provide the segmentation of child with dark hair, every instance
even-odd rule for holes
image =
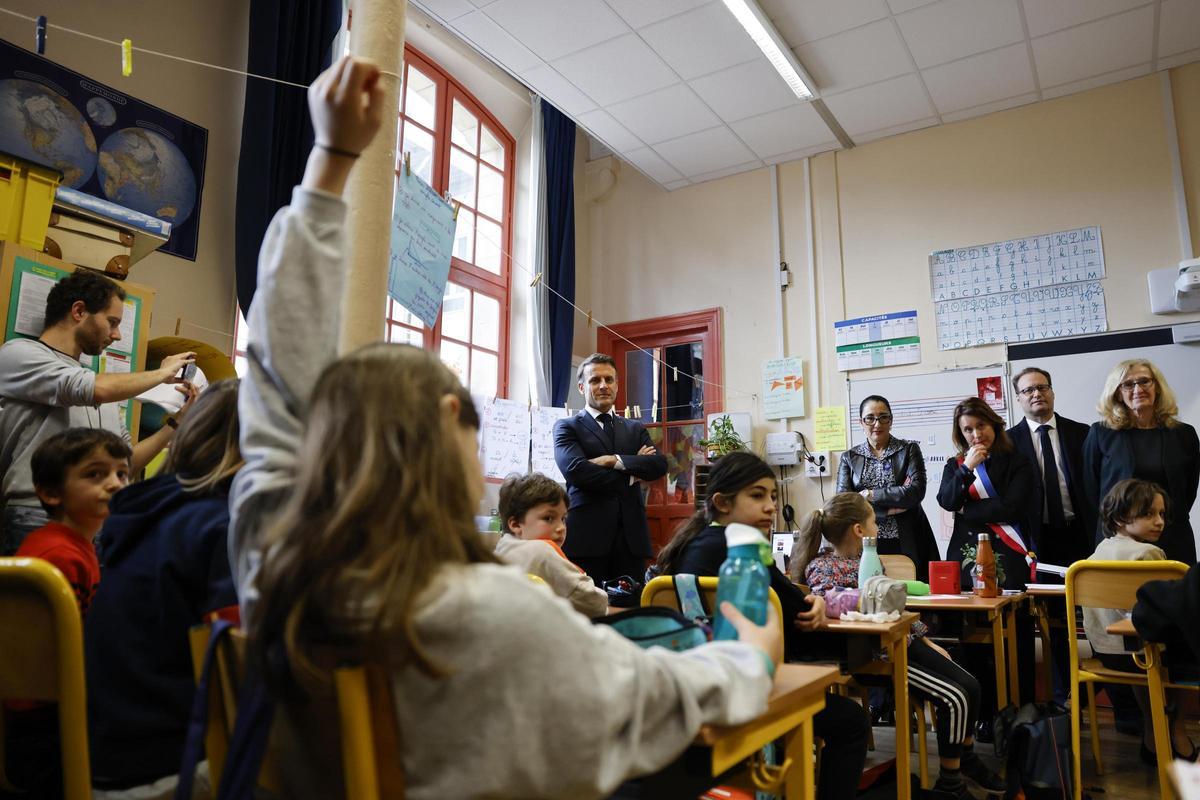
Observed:
[[[566,537],[567,493],[560,484],[539,472],[526,475],[510,475],[502,484],[499,495],[499,513],[505,529],[496,546],[494,553],[501,560],[521,567],[528,573],[542,578],[556,594],[568,600],[575,609],[589,617],[604,616],[608,610],[608,596],[583,570],[568,559],[561,547]]]
[[[1166,492],[1154,482],[1127,478],[1115,484],[1101,502],[1100,519],[1105,536],[1088,560],[1109,561],[1142,561],[1165,560],[1166,554],[1157,544],[1163,533],[1169,511]],[[1122,637],[1106,633],[1108,626],[1124,618],[1126,612],[1115,609],[1084,607],[1083,615],[1085,632],[1094,653],[1106,668],[1139,674],[1144,671],[1137,667],[1131,654],[1125,649]],[[1196,762],[1197,749],[1187,736],[1181,714],[1172,713],[1172,745],[1176,757]],[[1141,755],[1145,763],[1156,764],[1155,747],[1152,732],[1147,725],[1143,733]],[[1133,687],[1133,693],[1145,721],[1151,719],[1148,693],[1144,687]]]

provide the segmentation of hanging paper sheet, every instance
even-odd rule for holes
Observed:
[[[441,308],[449,271],[456,224],[454,208],[425,182],[408,170],[401,169],[396,181],[391,233],[388,293],[392,298],[418,317],[429,327],[434,326]]]

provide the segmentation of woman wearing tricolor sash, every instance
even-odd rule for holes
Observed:
[[[955,407],[952,436],[958,454],[947,461],[938,493],[939,506],[955,514],[954,528],[947,551],[947,559],[964,562],[964,546],[972,553],[980,533],[989,533],[997,560],[998,572],[1003,572],[1002,588],[1023,589],[1025,584],[1037,580],[1032,576],[1036,561],[1030,530],[1032,511],[1041,507],[1037,474],[1031,462],[1014,448],[1005,431],[1005,423],[982,399],[972,397],[962,401]],[[965,566],[962,585],[970,586],[970,569]]]

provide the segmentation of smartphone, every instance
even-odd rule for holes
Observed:
[[[181,370],[179,378],[182,381],[192,381],[197,371],[197,366],[193,363],[184,366]]]

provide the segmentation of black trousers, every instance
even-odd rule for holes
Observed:
[[[956,758],[961,756],[964,739],[974,735],[981,694],[979,681],[970,673],[932,648],[922,639],[916,639],[908,646],[908,684],[911,695],[917,699],[933,702],[937,721],[936,730],[939,757]]]
[[[635,555],[630,548],[623,529],[619,526],[613,541],[613,546],[607,554],[599,556],[582,556],[572,557],[572,561],[589,575],[599,587],[606,581],[624,576],[628,576],[639,582],[643,581],[645,572],[647,559],[642,556]]]

